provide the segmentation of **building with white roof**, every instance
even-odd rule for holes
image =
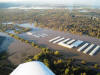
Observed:
[[[62,37],[58,36],[50,40],[48,41],[51,42],[60,38]]]
[[[96,46],[89,55],[93,56],[99,49],[100,51],[100,46]]]
[[[27,32],[28,35],[32,35],[32,32]]]
[[[99,53],[100,47],[98,44],[95,48],[95,44],[92,44],[88,42],[80,40],[77,40],[69,38],[65,39],[64,37],[58,36],[54,38],[48,41],[51,42],[54,44],[56,43],[61,46],[72,49],[73,48],[77,49],[77,51],[81,52],[79,51],[83,51],[83,53],[88,54],[91,56],[95,55],[98,51]]]
[[[76,47],[80,46],[83,42],[84,41],[78,40],[77,41],[71,44],[72,45],[75,47]]]

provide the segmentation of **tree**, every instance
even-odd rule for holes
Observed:
[[[62,59],[58,59],[60,60],[57,60],[58,65],[59,64],[63,62]]]
[[[34,23],[34,26],[38,26],[38,24],[36,20]]]
[[[87,75],[85,72],[83,73],[80,74],[82,75]]]
[[[98,64],[96,64],[95,63],[94,68],[98,69]]]
[[[100,75],[100,73],[95,74],[98,75]]]
[[[32,46],[35,46],[35,44],[36,43],[32,42]]]
[[[65,70],[65,75],[69,75],[69,69],[67,67]]]
[[[81,62],[82,64],[86,64],[86,61],[82,60]]]
[[[25,40],[25,43],[28,43],[28,40]]]
[[[59,51],[55,51],[54,53],[55,55],[59,55]]]
[[[37,56],[36,54],[33,58],[33,59],[38,60],[39,58],[38,54]]]
[[[49,63],[48,59],[44,59],[43,61],[46,66],[49,67]]]

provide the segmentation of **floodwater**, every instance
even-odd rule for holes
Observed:
[[[34,28],[34,24],[26,23],[22,24],[16,24],[23,27],[27,27],[32,28],[32,31],[28,31],[32,33],[32,35],[29,35],[26,31],[26,33],[19,34],[17,35],[25,39],[30,41],[34,41],[40,45],[50,48],[54,50],[58,50],[66,57],[70,57],[80,59],[85,60],[89,62],[95,62],[100,64],[100,59],[99,61],[100,57],[100,52],[98,53],[94,56],[90,56],[87,54],[82,53],[84,52],[79,52],[75,49],[70,49],[62,47],[58,45],[57,46],[57,42],[56,44],[50,43],[49,44],[49,40],[55,38],[53,37],[59,36],[63,37],[67,39],[67,38],[71,38],[76,40],[80,40],[88,42],[92,44],[100,45],[100,39],[95,38],[84,35],[81,36],[76,34],[71,34],[67,32],[53,31],[55,30],[46,29],[35,27]]]
[[[9,46],[10,46],[11,43],[13,43],[14,39],[7,35],[6,33],[0,32],[0,52],[7,51]],[[37,32],[42,30],[44,29],[35,27],[34,26],[33,22],[32,24],[28,23],[25,23],[21,24],[14,24],[16,25],[27,28],[31,28],[33,30],[30,32]],[[24,37],[20,35],[15,33],[14,30],[9,30],[5,31],[19,36],[27,40],[28,40],[27,37],[29,36],[24,36]],[[13,24],[13,22],[9,22],[7,23],[2,23],[5,24]],[[35,43],[35,40],[34,39],[30,40],[29,38],[29,41],[34,41]]]
[[[31,28],[33,32],[34,31],[39,31],[44,29],[36,27],[35,28],[34,23],[30,24],[31,23],[24,23],[22,24],[16,24],[16,25],[27,28]]]
[[[87,10],[81,10],[78,12],[90,12]]]
[[[37,31],[42,30],[44,29],[36,27],[35,28],[34,23],[27,23],[17,24],[19,23],[14,24],[13,22],[9,22],[5,23],[2,24],[12,24],[16,25],[27,28],[31,28],[32,30],[33,31]],[[7,31],[9,32],[10,31],[10,33],[14,33],[12,30]]]
[[[8,50],[9,45],[14,41],[14,39],[10,37],[6,34],[2,32],[0,32],[0,53]]]
[[[33,22],[32,24],[28,23],[25,23],[21,24],[16,24],[16,25],[27,28],[35,28]]]

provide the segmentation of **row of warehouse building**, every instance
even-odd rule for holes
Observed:
[[[54,38],[48,41],[51,42],[54,44],[56,43],[61,46],[69,48],[77,48],[77,51],[80,51],[78,52],[83,51],[83,53],[88,54],[91,56],[95,55],[100,49],[100,46],[98,45],[92,44],[84,41],[72,39],[70,38],[64,39],[66,38],[58,36]]]

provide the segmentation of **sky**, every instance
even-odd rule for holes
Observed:
[[[79,4],[92,5],[96,5],[100,4],[100,0],[0,0],[0,2],[23,2],[21,1],[27,2],[25,1],[32,2],[38,2],[45,3],[49,3],[56,4],[54,3],[59,4]]]

